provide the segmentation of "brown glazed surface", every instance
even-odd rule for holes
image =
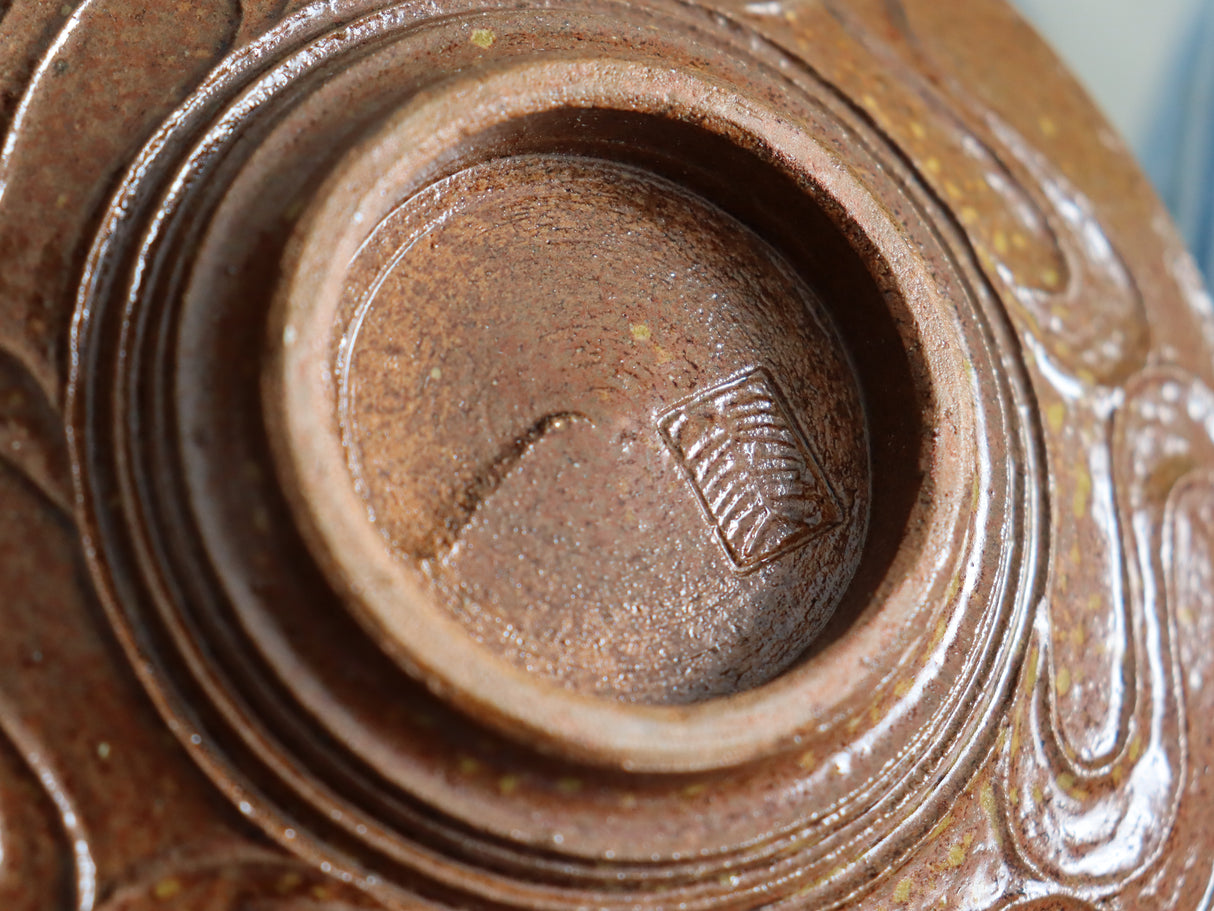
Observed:
[[[1169,222],[1122,145],[1036,37],[998,0],[757,0],[753,2],[218,0],[146,5],[125,0],[0,0],[0,910],[9,911],[328,911],[356,909],[964,909],[974,911],[1210,910],[1214,892],[1214,310]]]
[[[425,586],[474,636],[524,669],[587,692],[652,702],[694,702],[752,687],[777,676],[807,649],[854,572],[868,516],[867,442],[856,383],[822,307],[775,250],[720,210],[640,171],[556,156],[497,160],[457,174],[389,216],[352,270],[371,277],[348,322],[339,321],[339,412],[351,472],[377,527],[401,558],[416,566]],[[768,473],[772,489],[746,490],[736,475],[745,470]],[[770,372],[804,394],[792,402]],[[734,452],[739,434],[760,450]],[[772,521],[761,493],[777,499]],[[702,534],[708,516],[718,535]]]

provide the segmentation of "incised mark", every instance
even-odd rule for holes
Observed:
[[[432,558],[451,547],[485,501],[491,497],[520,462],[545,436],[579,422],[592,423],[586,415],[575,411],[552,412],[538,419],[522,433],[502,446],[493,458],[483,465],[463,488],[457,492],[441,531],[434,541],[432,552],[418,555],[424,558]]]
[[[700,393],[659,417],[659,430],[686,475],[704,511],[716,527],[722,545],[737,569],[747,572],[809,541],[843,521],[843,508],[769,372],[761,367]]]

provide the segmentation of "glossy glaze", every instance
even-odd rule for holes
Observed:
[[[51,7],[18,0],[0,6],[0,447],[0,612],[0,898],[5,908],[724,908],[1207,909],[1211,903],[1210,668],[1214,630],[1214,314],[1168,221],[1120,144],[1026,26],[993,0],[613,4],[199,2],[177,16],[115,0]]]

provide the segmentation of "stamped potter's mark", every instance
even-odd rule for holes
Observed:
[[[675,454],[709,519],[715,524],[721,543],[737,569],[747,572],[808,542],[843,521],[843,508],[768,371],[759,368],[706,390],[659,416],[659,429],[668,447]]]

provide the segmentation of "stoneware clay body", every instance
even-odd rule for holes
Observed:
[[[1031,31],[998,0],[543,0],[68,0],[0,0],[0,908],[13,911],[253,911],[456,908],[507,911],[907,908],[1205,911],[1214,893],[1214,312],[1169,222],[1118,139]]]

